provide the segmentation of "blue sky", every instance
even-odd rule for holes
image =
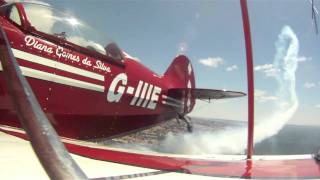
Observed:
[[[43,1],[70,12],[106,34],[119,44],[118,45],[132,56],[137,57],[145,65],[157,73],[162,74],[177,54],[182,53],[186,54],[192,61],[196,75],[196,87],[233,90],[247,92],[245,52],[240,5],[238,0],[223,0],[177,1],[133,0],[129,1],[101,0],[81,1],[77,0],[57,1]],[[277,86],[272,75],[273,70],[272,63],[276,52],[275,45],[282,28],[286,25],[290,26],[298,38],[300,46],[298,69],[296,73],[296,89],[299,101],[299,108],[288,123],[320,125],[318,118],[320,114],[320,79],[319,75],[320,63],[320,35],[316,35],[311,19],[311,8],[308,0],[249,0],[248,3],[250,16],[254,55],[256,99],[256,116],[264,116],[268,115],[268,110],[277,99],[273,93]],[[247,97],[237,99],[217,101],[209,105],[203,102],[199,102],[194,111],[193,116],[241,120],[247,120]],[[315,0],[316,5],[320,10],[320,0]]]

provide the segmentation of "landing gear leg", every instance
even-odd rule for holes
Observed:
[[[191,120],[192,119],[187,116],[179,115],[178,114],[178,119],[180,119],[184,122],[186,123],[188,132],[192,133],[193,132],[193,128]]]

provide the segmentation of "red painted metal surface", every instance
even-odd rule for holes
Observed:
[[[249,16],[247,5],[247,1],[245,0],[240,0],[241,6],[242,15],[243,23],[243,27],[245,39],[247,66],[247,73],[248,93],[248,130],[247,151],[247,159],[251,159],[254,152],[253,146],[254,134],[254,82],[253,61],[253,57],[251,39],[250,25]]]
[[[89,145],[87,146],[85,142],[75,141],[75,142],[69,139],[64,143],[69,152],[93,159],[130,165],[161,170],[164,170],[183,173],[200,175],[217,177],[240,178],[249,179],[247,178],[266,179],[320,179],[320,163],[311,158],[301,159],[275,160],[221,160],[203,159],[191,158],[175,157],[168,155],[153,155],[149,154],[135,153],[112,150],[105,147],[96,145],[95,146]],[[27,139],[25,134],[17,131],[4,130],[0,127],[0,131],[25,139]]]
[[[50,178],[55,179],[87,179],[86,176],[79,167],[73,160],[61,142],[58,136],[46,117],[35,97],[33,92],[22,73],[10,47],[9,41],[2,27],[0,27],[0,48],[1,62],[3,69],[3,75],[5,78],[9,90],[9,94],[21,123],[28,134],[28,138],[32,139],[31,144],[41,163]]]

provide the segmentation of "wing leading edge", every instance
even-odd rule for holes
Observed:
[[[177,88],[173,89],[169,89],[169,94],[186,94],[189,92],[191,92],[193,98],[196,99],[208,100],[213,99],[218,99],[233,98],[245,96],[246,94],[242,92],[232,91],[221,90],[209,89],[201,89],[195,88],[191,89],[187,88]]]

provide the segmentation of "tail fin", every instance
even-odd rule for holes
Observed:
[[[186,56],[182,55],[179,55],[179,56],[175,58],[164,74],[164,78],[168,79],[171,83],[169,86],[171,88],[195,88],[195,81],[194,74],[191,62],[189,60]]]
[[[183,55],[178,55],[173,61],[167,70],[164,75],[164,77],[169,84],[167,85],[169,86],[168,93],[168,97],[172,99],[176,99],[181,102],[180,114],[181,113],[186,113],[191,112],[195,104],[195,98],[192,97],[192,94],[191,89],[195,89],[195,79],[193,70],[192,65],[188,58],[187,57]],[[177,89],[175,88],[179,88],[188,89],[185,91],[170,91],[170,89]]]
[[[163,102],[168,105],[175,108],[177,112],[181,115],[187,114],[187,113],[191,112],[194,107],[196,99],[207,100],[215,99],[232,98],[245,96],[246,94],[241,92],[221,90],[207,89],[195,89],[195,81],[193,69],[191,64],[189,60],[186,56],[181,55],[176,57],[165,73],[164,77],[167,83],[168,83],[167,96],[162,96],[164,97]]]

